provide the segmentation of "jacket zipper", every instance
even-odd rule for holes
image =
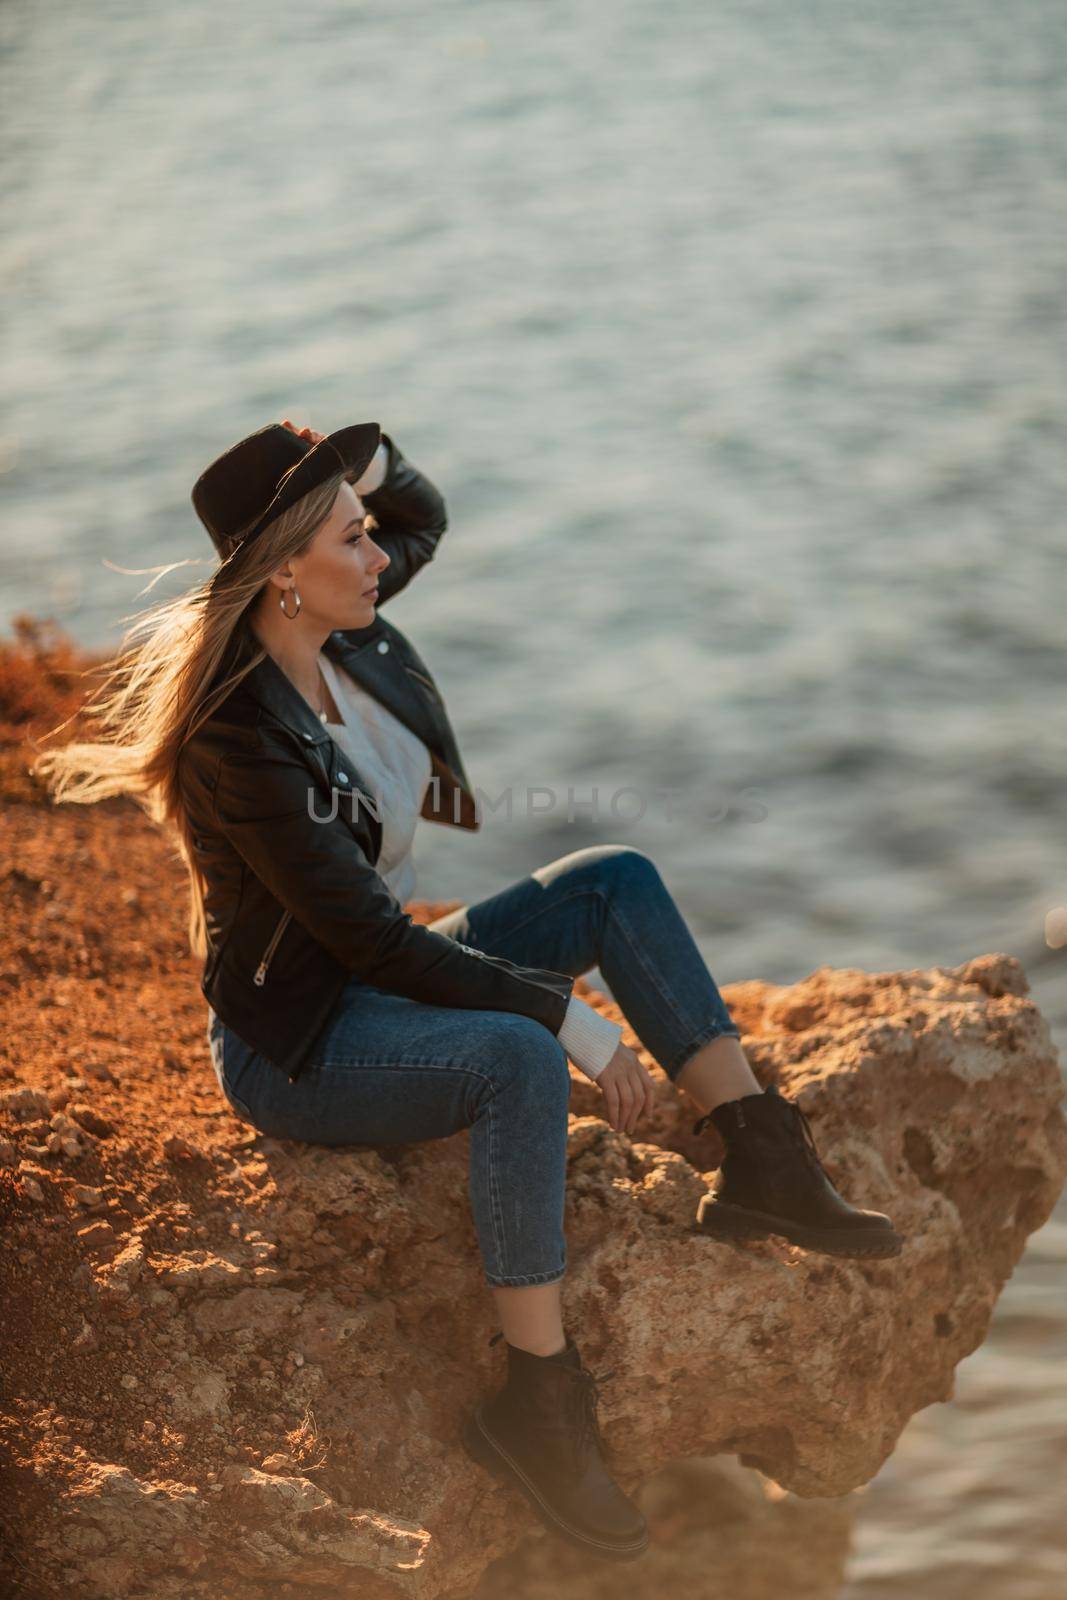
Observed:
[[[259,965],[254,975],[253,981],[256,986],[262,987],[265,982],[267,971],[278,944],[292,916],[292,912],[286,911],[280,920],[263,955]]]

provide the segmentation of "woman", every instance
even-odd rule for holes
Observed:
[[[569,1058],[599,1086],[610,1125],[630,1135],[654,1103],[651,1079],[619,1028],[573,994],[574,977],[599,965],[632,1029],[666,1073],[716,1123],[727,1154],[695,1222],[715,1238],[761,1238],[771,1233],[835,1255],[895,1255],[901,1243],[886,1215],[852,1208],[827,1179],[800,1108],[754,1078],[729,1011],[652,859],[637,849],[607,844],[566,854],[490,897],[419,927],[402,909],[415,887],[411,843],[417,817],[475,830],[480,823],[454,733],[430,670],[407,639],[378,613],[433,557],[447,522],[441,495],[373,422],[326,436],[285,419],[238,442],[200,474],[192,500],[222,560],[207,584],[134,625],[146,637],[121,656],[99,714],[116,735],[110,744],[69,746],[39,759],[61,798],[88,800],[126,791],[175,831],[191,884],[190,944],[202,960],[211,1055],[222,1091],[235,1112],[265,1134],[331,1144],[387,1144],[433,1139],[470,1127],[470,1198],[485,1274],[507,1343],[507,1383],[465,1420],[468,1453],[524,1493],[549,1529],[608,1559],[632,1559],[648,1546],[645,1520],[608,1474],[596,1422],[596,1385],[561,1322]]]

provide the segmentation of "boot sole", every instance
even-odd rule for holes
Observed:
[[[551,1531],[561,1535],[584,1550],[594,1552],[604,1558],[623,1561],[636,1559],[647,1550],[649,1543],[647,1530],[641,1542],[624,1545],[615,1545],[581,1532],[558,1515],[542,1497],[536,1486],[510,1454],[484,1431],[481,1421],[481,1408],[480,1404],[467,1418],[461,1433],[462,1444],[467,1454],[503,1484],[516,1488],[522,1493],[544,1525]]]
[[[758,1240],[777,1235],[805,1248],[834,1256],[865,1259],[891,1258],[901,1254],[903,1241],[896,1232],[888,1229],[819,1229],[755,1210],[734,1206],[724,1202],[702,1200],[698,1207],[696,1222],[699,1230],[713,1237],[728,1241]]]

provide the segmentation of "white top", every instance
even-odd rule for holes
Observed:
[[[362,784],[356,799],[382,822],[382,846],[376,869],[402,906],[414,896],[416,876],[412,845],[423,798],[432,774],[432,758],[424,741],[321,651],[318,662],[344,721],[324,723],[331,736],[351,762]]]
[[[343,721],[325,723],[328,732],[353,765],[361,787],[352,793],[379,818],[382,828],[382,847],[376,869],[402,907],[414,896],[416,876],[412,845],[425,791],[432,774],[432,759],[424,741],[320,650],[318,662]],[[595,1079],[613,1057],[623,1029],[573,994],[557,1037],[569,1058],[590,1078]]]

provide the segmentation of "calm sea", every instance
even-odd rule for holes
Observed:
[[[614,839],[653,853],[721,983],[754,976],[788,983],[821,964],[908,969],[1003,949],[1020,958],[1061,1046],[1067,1041],[1066,953],[1046,939],[1046,918],[1067,904],[1067,746],[1063,694],[1067,387],[1067,10],[1056,0],[857,6],[844,0],[586,0],[211,5],[101,0],[91,6],[9,0],[0,11],[5,367],[0,436],[2,626],[19,610],[53,616],[88,646],[118,644],[126,618],[212,569],[212,550],[188,502],[196,474],[234,440],[285,414],[324,430],[375,418],[447,495],[451,524],[434,565],[384,613],[417,641],[444,689],[474,783],[513,802],[472,835],[426,826],[418,835],[419,894],[473,900],[571,849]],[[957,1399],[919,1414],[865,1496],[847,1599],[1062,1600],[1065,1535],[1059,1491],[1067,1458],[1066,1202],[1005,1287],[989,1341],[959,1369]],[[154,586],[126,570],[197,560]]]

